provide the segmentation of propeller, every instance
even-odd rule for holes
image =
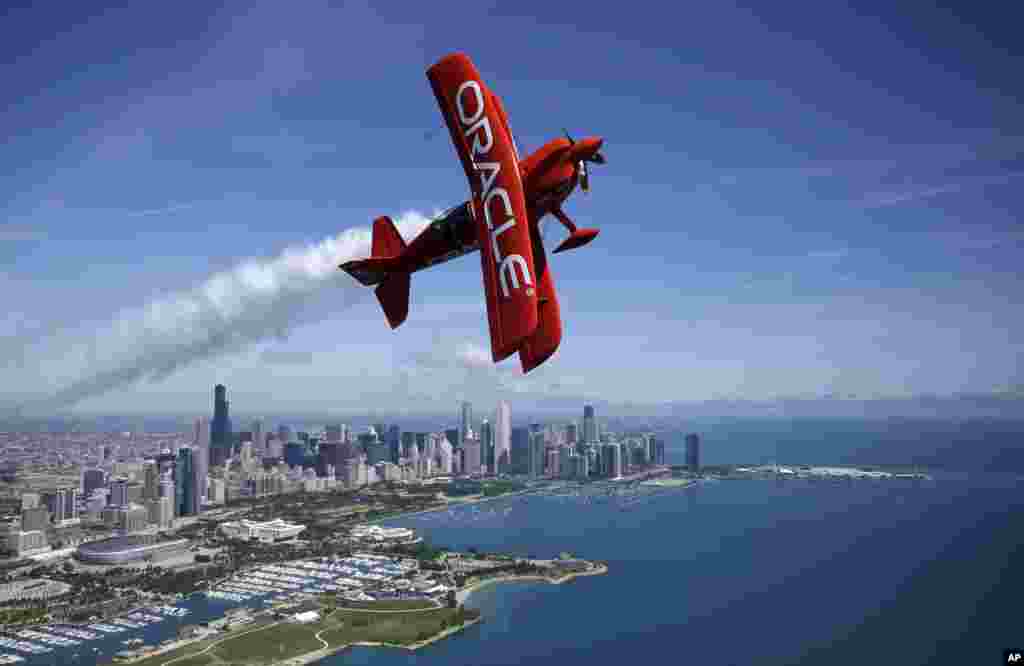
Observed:
[[[586,160],[580,160],[577,165],[577,171],[581,190],[586,194],[590,191],[589,171],[586,162],[591,161],[598,164],[606,164],[605,157],[599,151],[594,153],[592,157]],[[571,146],[575,145],[576,141],[569,132],[567,128],[563,128],[564,135],[568,140]]]

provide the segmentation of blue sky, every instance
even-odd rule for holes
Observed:
[[[4,295],[0,361],[9,364],[0,399],[11,405],[42,398],[130,362],[141,370],[74,405],[79,411],[205,411],[213,383],[228,383],[234,406],[244,410],[426,410],[467,396],[486,406],[501,398],[589,396],[638,402],[823,394],[888,395],[1000,390],[1022,384],[1021,273],[1024,135],[1018,74],[1024,65],[1011,17],[837,4],[685,7],[666,3],[452,3],[444,9],[394,4],[306,2],[109,8],[93,3],[6,9],[2,64],[0,290]],[[391,332],[370,293],[356,293],[343,274],[326,279],[302,310],[274,307],[281,334],[267,336],[268,322],[236,344],[183,346],[172,369],[147,367],[145,336],[173,337],[181,315],[171,307],[154,334],[140,310],[202,289],[212,275],[367,226],[376,215],[434,211],[465,200],[468,190],[423,71],[454,49],[468,53],[505,104],[522,150],[532,150],[562,130],[605,136],[608,165],[593,168],[593,193],[575,196],[565,208],[580,225],[601,227],[601,237],[584,250],[557,256],[553,264],[566,332],[561,349],[544,367],[523,378],[514,359],[493,368],[479,352],[488,347],[477,256],[414,275],[410,321]]]

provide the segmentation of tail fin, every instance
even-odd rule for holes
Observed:
[[[387,275],[375,290],[376,296],[392,329],[396,328],[404,322],[408,314],[411,277],[408,272],[392,272]],[[402,253],[406,244],[391,219],[385,215],[374,220],[372,242],[372,258],[395,258]]]
[[[399,269],[402,264],[401,256],[406,245],[391,219],[385,215],[376,219],[373,224],[372,245],[371,258],[349,261],[339,266],[366,286],[376,286],[375,294],[383,309],[390,326],[394,329],[404,322],[408,314],[411,274]]]
[[[404,250],[406,244],[390,217],[383,216],[376,219],[373,224],[372,245],[372,257],[376,258],[397,256]]]
[[[396,328],[404,322],[408,314],[411,280],[410,272],[395,272],[388,275],[380,285],[376,287],[375,293],[380,304],[392,329]]]

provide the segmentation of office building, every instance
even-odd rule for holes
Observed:
[[[398,464],[401,458],[401,431],[398,425],[393,425],[388,428],[385,439],[388,449],[389,462],[396,465]]]
[[[578,435],[578,431],[576,423],[571,423],[566,426],[566,443],[570,445],[574,445],[577,443]]]
[[[481,474],[481,441],[475,438],[465,439],[462,446],[463,458],[462,473],[468,475],[473,476]]]
[[[162,529],[166,529],[172,526],[174,515],[173,507],[171,499],[166,497],[162,497],[149,500],[146,505],[148,513],[148,522]]]
[[[617,478],[622,475],[621,452],[619,445],[615,444],[607,444],[602,447],[601,465],[602,471],[602,476],[609,478]]]
[[[511,468],[513,474],[527,474],[529,470],[529,432],[527,428],[518,427],[511,430],[511,446],[510,450]]]
[[[532,424],[530,427],[529,437],[528,460],[528,473],[531,478],[540,478],[544,476],[545,454],[545,443],[543,434],[538,424]]]
[[[594,408],[591,404],[584,406],[583,427],[583,441],[587,444],[594,444],[598,442],[597,424],[596,424]]]
[[[35,508],[43,505],[40,494],[32,492],[24,492],[21,496],[21,508],[24,509]]]
[[[105,472],[100,469],[88,469],[83,471],[82,476],[82,490],[83,496],[87,498],[91,496],[94,490],[104,487],[105,483]]]
[[[459,444],[461,444],[468,436],[472,429],[472,407],[471,403],[465,401],[461,403],[460,420]]]
[[[495,474],[495,452],[494,431],[487,419],[484,419],[481,424],[479,439],[481,447],[482,464],[482,468],[481,472],[485,474]]]
[[[686,434],[685,441],[685,459],[686,465],[692,473],[699,473],[699,436],[694,433]]]
[[[128,489],[129,481],[125,478],[115,478],[109,482],[109,492],[108,504],[112,506],[126,506],[129,504]]]
[[[49,523],[49,513],[46,507],[36,507],[28,509],[23,509],[21,513],[21,529],[28,532],[37,531],[45,531]]]
[[[341,424],[330,424],[325,427],[325,438],[327,442],[338,443],[342,443],[342,428]]]
[[[509,473],[511,466],[511,410],[507,402],[502,401],[498,403],[495,415],[494,434],[495,461],[496,473]]]
[[[211,424],[211,434],[209,464],[213,466],[222,466],[231,455],[232,442],[231,425],[229,414],[229,403],[226,396],[226,386],[218,384],[214,391],[214,415]]]
[[[181,447],[178,451],[175,469],[175,489],[176,515],[181,516],[192,516],[199,512],[199,497],[195,465],[195,451],[190,447]]]
[[[197,420],[194,440],[195,456],[195,474],[200,504],[207,499],[207,481],[209,473],[212,437],[212,424],[208,418],[204,417]]]
[[[77,520],[77,489],[73,488],[60,488],[43,494],[43,498],[46,507],[55,525],[60,526]]]

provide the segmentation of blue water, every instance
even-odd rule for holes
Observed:
[[[928,465],[935,481],[728,481],[685,489],[659,490],[631,504],[617,497],[523,496],[391,521],[421,530],[434,544],[547,558],[565,550],[610,563],[610,573],[555,586],[538,583],[499,584],[474,592],[467,605],[482,609],[485,621],[451,638],[414,653],[395,649],[355,648],[323,660],[320,665],[491,664],[632,664],[638,660],[696,664],[992,664],[1004,647],[1024,645],[1024,632],[1014,598],[1024,589],[1024,492],[1021,426],[1000,422],[860,422],[825,420],[801,423],[725,420],[700,423],[703,462],[784,462]],[[150,643],[171,636],[175,625],[215,618],[234,604],[197,598],[185,603],[196,611],[183,621],[169,620],[141,634]],[[133,632],[76,647],[82,656],[74,661],[64,649],[27,664],[94,664],[91,647],[101,646],[107,660]],[[682,462],[681,433],[665,433],[670,462]]]
[[[663,492],[623,512],[614,501],[597,502],[565,497],[529,497],[394,521],[423,530],[436,543],[545,557],[564,550],[610,562],[610,573],[557,586],[534,583],[501,584],[479,590],[467,603],[482,610],[486,621],[453,638],[413,654],[397,650],[357,649],[324,660],[324,666],[347,664],[630,664],[637,659],[699,664],[992,664],[1004,647],[1020,644],[1024,634],[1015,600],[1024,586],[1024,496],[1015,478],[975,475],[932,482],[871,482],[735,481]]]

